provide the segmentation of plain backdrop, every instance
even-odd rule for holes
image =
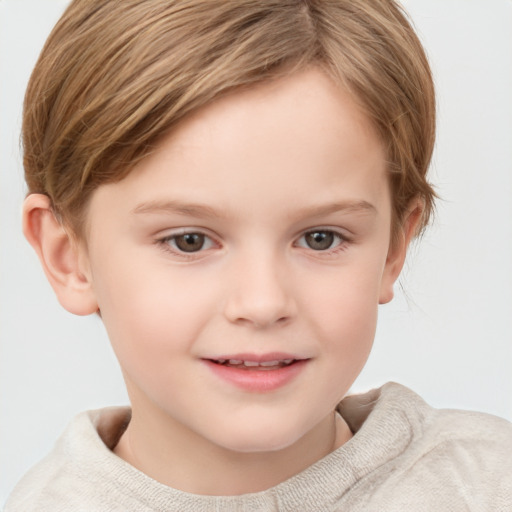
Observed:
[[[409,0],[405,2],[430,56],[437,86],[439,113],[438,138],[430,177],[441,196],[434,225],[411,252],[394,303],[382,307],[374,350],[364,371],[352,388],[358,392],[394,380],[409,386],[434,406],[480,410],[512,419],[512,30],[512,2],[508,0]],[[128,402],[120,373],[99,318],[74,317],[60,308],[28,243],[23,239],[20,228],[20,209],[25,192],[19,146],[21,107],[25,86],[43,42],[67,3],[63,0],[0,0],[0,419],[0,505],[25,471],[49,451],[70,418],[81,410]]]

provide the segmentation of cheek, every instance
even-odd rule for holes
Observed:
[[[304,308],[325,346],[324,349],[329,356],[336,356],[344,361],[359,359],[365,360],[371,348],[375,333],[377,318],[380,283],[380,273],[377,267],[372,267],[361,265],[360,269],[350,265],[345,269],[337,269],[323,279],[316,282],[315,286],[306,297]]]
[[[316,338],[318,345],[317,375],[310,387],[311,394],[310,398],[318,415],[325,414],[325,410],[332,410],[347,393],[366,363],[372,347],[376,329],[378,306],[378,271],[369,267],[359,268],[350,265],[345,269],[338,269],[318,281],[318,276],[314,287],[303,304],[303,316],[308,322],[306,327],[312,337]]]
[[[163,271],[150,271],[157,266],[146,264],[103,265],[102,269],[107,269],[97,280],[96,292],[103,320],[113,347],[123,367],[135,365],[141,368],[149,368],[175,357],[190,348],[212,311],[212,291],[203,287],[199,294],[195,281],[188,280],[185,273],[167,268]]]

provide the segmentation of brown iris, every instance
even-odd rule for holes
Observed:
[[[320,251],[329,249],[332,245],[334,241],[334,233],[330,231],[314,231],[305,234],[305,240],[307,244],[311,249]]]
[[[189,233],[181,235],[175,237],[175,243],[178,248],[184,252],[195,252],[200,250],[203,248],[205,241],[205,236],[201,234],[197,233]]]

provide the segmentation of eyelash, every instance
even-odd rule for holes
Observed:
[[[176,233],[157,239],[156,242],[163,250],[186,260],[197,259],[199,254],[219,244],[210,236],[198,230],[190,230]],[[335,255],[347,249],[347,247],[352,241],[348,236],[333,229],[323,228],[318,228],[304,231],[294,244],[295,247],[301,247],[319,255]],[[336,246],[325,249],[316,250],[310,247],[298,245],[300,240],[314,233],[332,234],[337,242]],[[182,250],[176,246],[176,239],[189,235],[198,235],[209,241],[209,245],[206,249],[202,246],[196,251],[187,252]]]
[[[326,254],[324,253],[330,254],[337,253],[345,249],[348,242],[348,238],[335,230],[330,229],[316,228],[318,229],[309,230],[304,233],[298,240],[295,245],[307,249],[312,249],[315,253]],[[332,236],[332,240],[328,247],[324,249],[320,249],[316,250],[314,249],[306,243],[307,247],[305,246],[298,245],[298,241],[309,236],[307,235],[319,234],[328,235]],[[338,239],[338,243],[333,247],[331,245]]]
[[[203,236],[205,240],[209,240],[212,246],[218,245],[212,237],[198,230],[189,230],[171,234],[156,240],[156,242],[163,250],[186,260],[197,259],[199,253],[206,251],[203,246],[197,251],[193,251],[189,252],[181,250],[179,247],[172,247],[172,243],[176,244],[176,239],[180,237],[184,237],[188,235],[198,235]],[[206,250],[210,248],[209,246]]]

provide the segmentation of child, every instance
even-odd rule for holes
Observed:
[[[132,407],[83,413],[72,422],[52,453],[19,482],[5,510],[25,510],[508,510],[512,505],[511,427],[504,420],[474,413],[434,410],[408,389],[393,383],[365,395],[344,397],[363,366],[373,342],[378,304],[389,302],[410,242],[429,222],[434,194],[425,177],[434,143],[434,95],[430,72],[421,45],[398,7],[392,1],[131,1],[73,1],[49,39],[27,89],[23,134],[28,195],[24,207],[24,228],[62,305],[74,314],[100,314],[123,372]]]

